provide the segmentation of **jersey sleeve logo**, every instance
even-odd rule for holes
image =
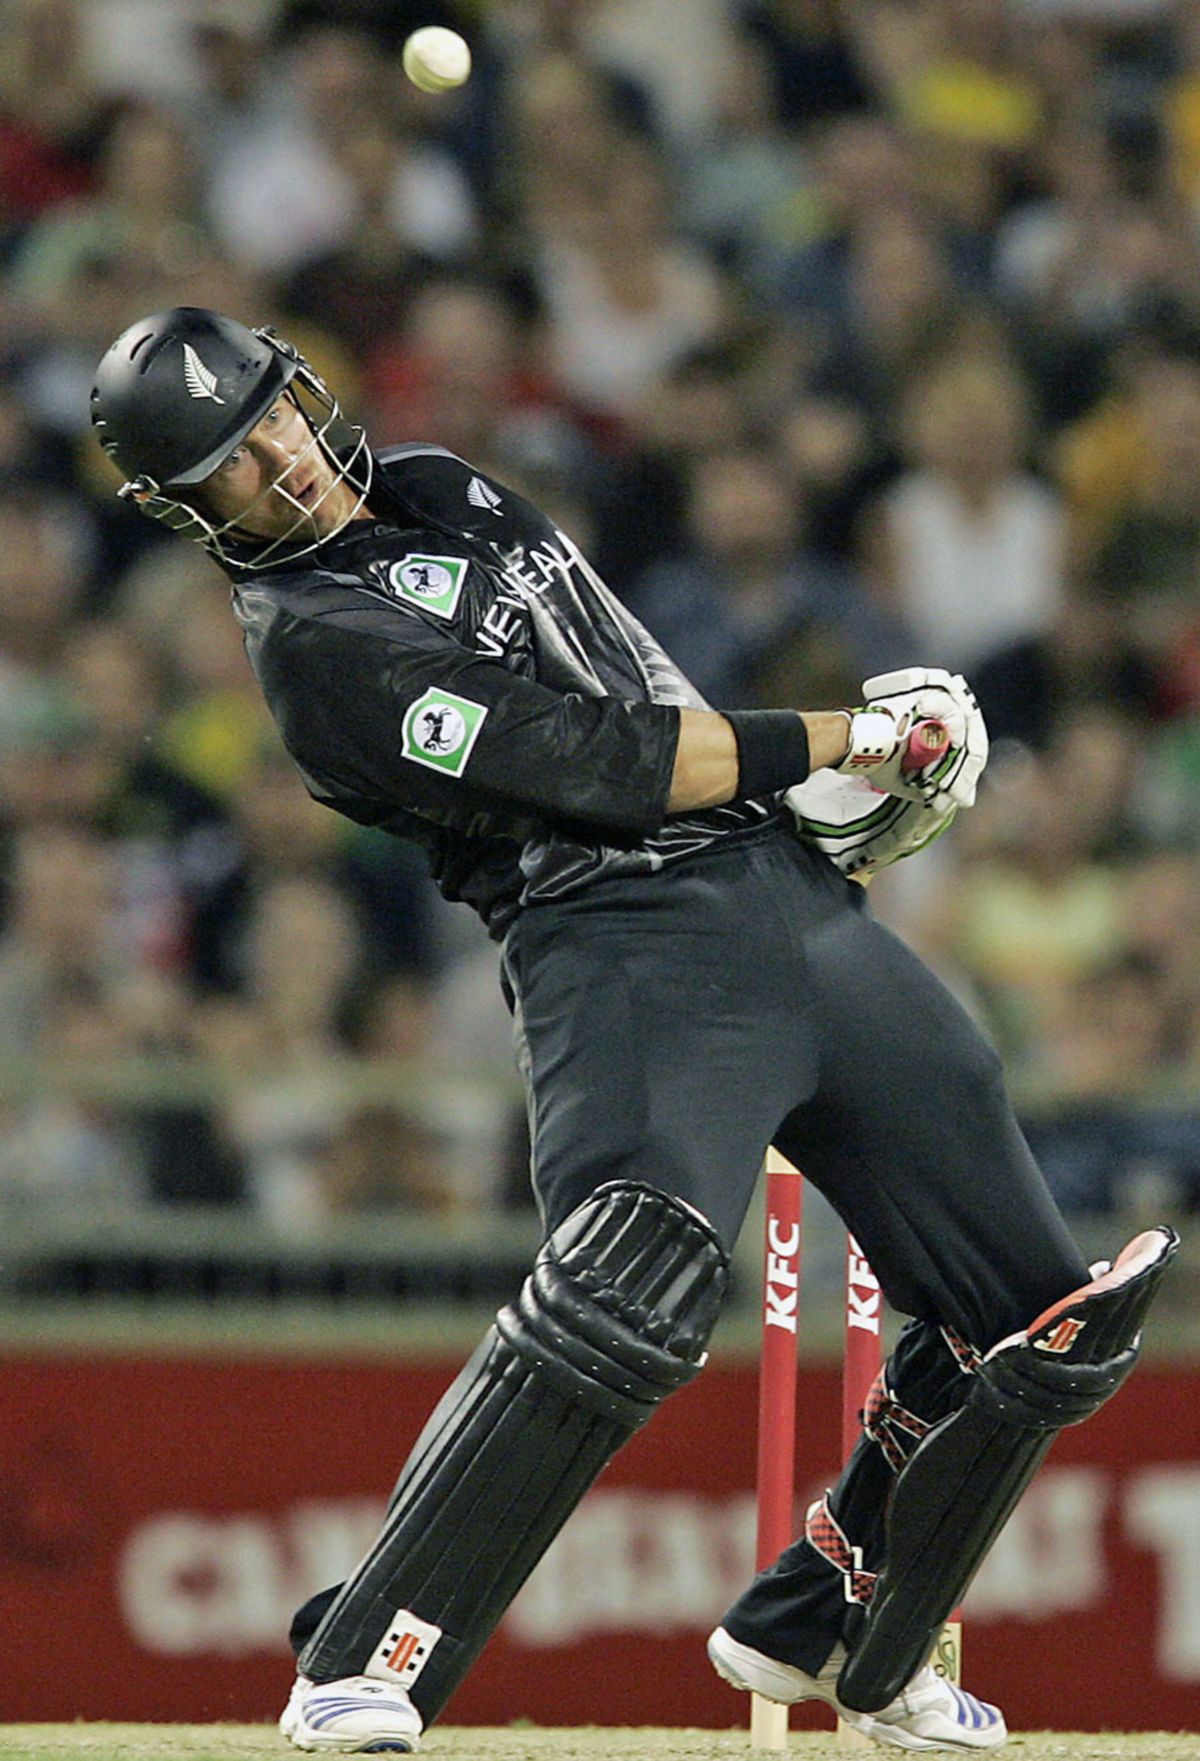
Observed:
[[[467,559],[409,553],[390,566],[387,577],[390,589],[399,599],[418,605],[441,618],[448,619],[454,615],[469,565]]]
[[[476,475],[471,478],[466,491],[466,498],[470,504],[482,510],[491,512],[501,517],[501,497],[483,479]]]
[[[432,687],[411,706],[404,718],[402,729],[402,757],[455,777],[462,775],[488,711],[487,706]]]

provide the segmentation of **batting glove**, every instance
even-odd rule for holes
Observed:
[[[966,680],[943,669],[914,667],[877,675],[863,682],[864,707],[847,713],[850,725],[849,750],[835,770],[868,779],[873,786],[903,799],[965,807],[973,805],[978,781],[988,759],[988,739],[983,716]],[[932,719],[942,721],[950,737],[947,750],[920,770],[905,771],[904,764],[908,739],[919,722]]]
[[[804,842],[823,851],[845,876],[869,877],[879,869],[917,853],[949,827],[957,811],[957,805],[944,796],[929,800],[906,800],[880,790],[863,781],[822,769],[788,791],[784,800],[795,818],[797,834]]]

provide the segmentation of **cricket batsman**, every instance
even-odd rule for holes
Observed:
[[[441,892],[474,907],[496,939],[530,1111],[532,1176],[546,1235],[532,1272],[432,1413],[399,1475],[379,1537],[343,1585],[312,1598],[292,1623],[299,1670],[280,1728],[299,1750],[409,1753],[446,1704],[527,1576],[601,1469],[672,1391],[698,1375],[726,1287],[728,1261],[768,1143],[804,1169],[858,1239],[892,1305],[911,1318],[866,1407],[864,1431],[839,1479],[783,1554],[730,1609],[708,1643],[713,1665],[733,1685],[786,1703],[816,1696],[877,1742],[911,1750],[991,1750],[1007,1736],[1000,1710],[944,1682],[927,1664],[932,1642],[1059,1430],[1094,1413],[1133,1368],[1144,1315],[1177,1242],[1168,1228],[1150,1229],[1090,1273],[1066,1230],[1013,1117],[995,1052],[929,969],[872,918],[862,889],[848,879],[915,852],[972,801],[988,748],[981,714],[963,678],[920,666],[865,682],[858,706],[714,712],[599,578],[569,537],[519,495],[435,445],[372,449],[301,355],[277,336],[207,310],[181,307],[133,322],[98,365],[91,417],[135,507],[201,543],[228,574],[251,665],[308,791],[322,804],[423,846]],[[950,743],[938,760],[906,769],[909,738],[928,719],[944,724]]]

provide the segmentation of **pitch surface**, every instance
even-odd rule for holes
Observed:
[[[657,1728],[444,1728],[433,1730],[420,1751],[432,1761],[641,1761],[751,1761],[746,1731],[668,1730]],[[298,1752],[283,1743],[271,1725],[158,1725],[78,1724],[0,1726],[0,1761],[166,1761],[236,1761],[240,1757],[272,1757],[282,1761]],[[1000,1761],[1193,1761],[1198,1748],[1195,1733],[1100,1734],[1051,1732],[1015,1734],[999,1753]],[[839,1747],[833,1734],[794,1733],[788,1753],[801,1761],[844,1761],[848,1751]],[[881,1760],[902,1753],[872,1744],[858,1752]]]

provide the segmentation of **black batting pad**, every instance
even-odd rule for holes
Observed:
[[[600,1470],[666,1396],[698,1374],[729,1277],[726,1256],[708,1222],[688,1205],[644,1185],[614,1181],[579,1207],[546,1241],[517,1304],[505,1309],[430,1417],[396,1485],[383,1531],[369,1554],[331,1603],[298,1659],[301,1672],[318,1682],[367,1672],[405,1685],[427,1724],[441,1710],[523,1582]]]
[[[886,1565],[880,1574],[857,1641],[838,1678],[838,1698],[852,1710],[880,1711],[904,1688],[923,1663],[943,1622],[961,1599],[980,1564],[1061,1429],[1089,1417],[1117,1390],[1136,1362],[1143,1318],[1179,1241],[1173,1230],[1159,1227],[1131,1241],[1111,1269],[1040,1315],[1025,1331],[997,1344],[982,1362],[965,1405],[929,1431],[898,1476],[888,1517]]]

